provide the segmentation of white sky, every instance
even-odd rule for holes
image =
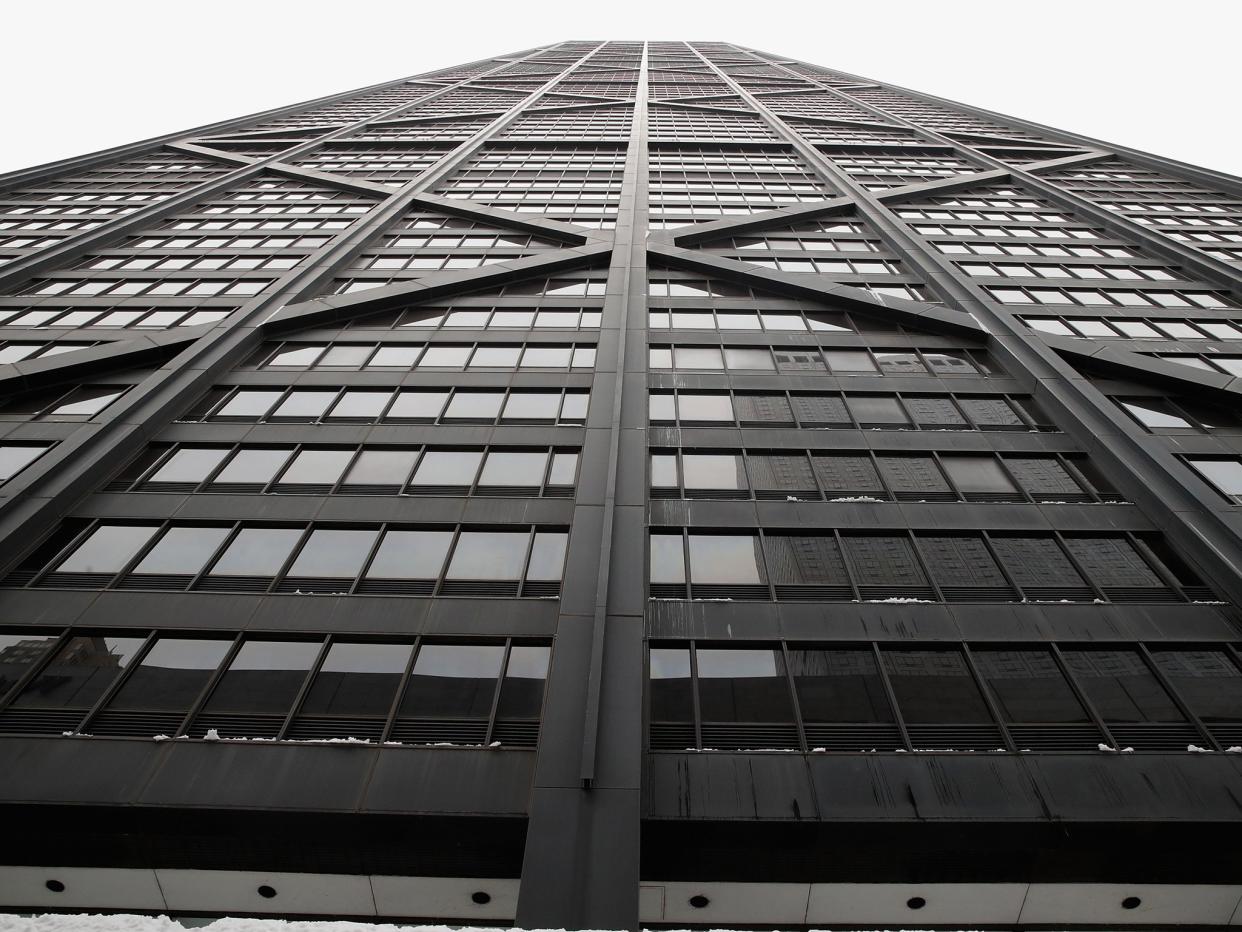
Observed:
[[[186,4],[157,0],[66,0],[5,4],[6,38],[0,64],[7,141],[0,148],[0,173],[484,57],[572,38],[725,40],[882,80],[1234,174],[1242,174],[1242,135],[1236,121],[1238,78],[1237,40],[1242,22],[1239,0],[1042,0],[1022,3],[1015,0],[748,0],[529,0],[346,0],[224,0]]]

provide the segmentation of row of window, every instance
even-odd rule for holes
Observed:
[[[747,285],[716,279],[709,280],[697,279],[667,279],[651,278],[648,284],[648,296],[660,298],[695,297],[754,298],[758,300],[770,299],[770,295],[762,292],[753,292]],[[858,286],[876,295],[909,300],[926,300],[925,294],[918,286],[901,284],[889,284],[885,285],[869,282]]]
[[[692,529],[653,529],[650,536],[651,598],[815,601],[942,602],[1169,602],[1214,599],[1202,580],[1157,535],[983,532],[950,533],[894,531],[711,532]]]
[[[648,312],[648,328],[655,329],[735,331],[733,330],[813,332],[864,332],[897,333],[903,332],[901,326],[891,321],[865,315],[823,310],[771,309],[716,311],[709,308],[653,308]]]
[[[997,263],[988,264],[961,262],[958,267],[973,277],[1045,278],[1050,279],[1111,279],[1127,281],[1178,281],[1179,277],[1172,274],[1165,268],[1125,265],[1076,265]]]
[[[1003,646],[992,643],[906,647],[879,643],[801,646],[782,643],[723,647],[705,640],[687,645],[652,641],[649,654],[649,738],[651,750],[752,749],[859,752],[884,751],[1117,751],[1180,752],[1236,747],[1242,734],[1242,669],[1238,652],[1229,646],[1099,645],[1068,644]]]
[[[807,346],[722,346],[686,345],[668,346],[652,345],[649,349],[649,367],[653,370],[785,372],[832,374],[838,376],[863,375],[912,376],[968,376],[981,377],[1001,375],[984,350],[887,350],[835,349]]]
[[[652,451],[650,483],[653,497],[722,498],[750,498],[780,500],[877,501],[1066,502],[1120,501],[1120,497],[1083,457],[1068,458],[1050,454],[1035,455],[979,453],[884,453],[865,451],[735,450],[686,450]]]
[[[349,594],[353,593],[546,597],[559,595],[567,536],[566,530],[510,526],[489,529],[388,525],[292,525],[88,522],[75,519],[66,522],[50,540],[35,550],[4,583],[92,589],[107,588]]]
[[[1211,292],[1157,292],[1126,290],[1108,290],[1065,288],[1020,288],[986,287],[987,291],[999,302],[1010,304],[1028,304],[1101,306],[1183,308],[1231,308],[1235,306]]]
[[[676,424],[683,426],[796,427],[848,429],[997,430],[1027,431],[1055,429],[1046,415],[1027,396],[888,393],[884,394],[779,392],[752,393],[738,392],[697,392],[680,390],[649,393],[649,416],[652,424]]]
[[[578,449],[511,447],[463,448],[365,446],[355,447],[221,445],[182,444],[152,447],[109,485],[109,489],[155,492],[253,492],[321,494],[448,494],[573,496],[579,456]],[[5,448],[0,446],[0,469],[5,462]]]
[[[1198,432],[1242,432],[1242,421],[1229,412],[1181,397],[1115,397],[1114,401],[1128,414],[1150,431],[1159,433]]]
[[[1148,354],[1165,361],[1214,373],[1222,373],[1234,376],[1242,376],[1242,357],[1213,354]]]
[[[428,344],[403,343],[385,344],[313,344],[289,342],[280,344],[274,349],[265,346],[248,364],[259,368],[276,369],[371,369],[383,368],[402,369],[537,369],[594,368],[596,349],[595,344]]]
[[[20,289],[17,293],[22,295],[43,296],[59,295],[69,297],[125,297],[143,295],[151,297],[216,297],[244,297],[257,295],[272,283],[270,279],[189,279],[167,280],[93,279],[63,280],[37,280]]]
[[[875,259],[865,260],[784,258],[776,259],[762,259],[748,255],[744,257],[745,261],[757,266],[778,271],[828,275],[832,276],[853,275],[902,275],[901,265],[895,260],[885,260]]]
[[[26,343],[6,341],[0,341],[0,364],[12,364],[23,360],[45,358],[80,349],[87,348],[97,344],[82,342],[68,342],[62,341],[47,343]]]
[[[75,630],[59,634],[32,632],[0,633],[0,733],[128,736],[203,737],[304,740],[351,739],[387,743],[535,746],[551,649],[543,644],[495,640],[464,643],[433,639],[366,641],[335,635],[328,638],[288,640],[249,634],[189,634],[174,632],[97,633]]]
[[[327,423],[396,423],[549,424],[582,425],[586,421],[589,393],[585,390],[547,390],[383,389],[339,388],[289,389],[282,387],[218,387],[211,390],[179,421],[220,420],[244,422]]]
[[[7,482],[40,457],[51,448],[52,444],[10,442],[0,442],[0,484]]]
[[[98,414],[118,399],[129,389],[129,385],[88,385],[71,388],[62,386],[43,392],[32,392],[7,399],[0,403],[0,418],[9,418],[75,421],[85,420]]]
[[[1004,225],[1008,218],[997,216],[979,219],[984,222],[979,225],[951,225],[916,223],[911,225],[916,232],[926,236],[978,237],[993,240],[1000,236],[1019,239],[1028,238],[1091,240],[1098,240],[1108,238],[1098,231],[1087,227],[1059,225],[1010,227]]]
[[[176,326],[194,326],[217,322],[231,314],[228,310],[215,311],[186,309],[170,310],[155,308],[126,308],[122,310],[111,310],[103,308],[79,308],[75,307],[43,308],[34,309],[14,309],[0,308],[0,324],[20,328],[63,327],[68,328],[87,327],[107,327],[166,328]]]
[[[1025,317],[1021,319],[1030,328],[1054,335],[1099,338],[1198,340],[1205,339],[1230,340],[1242,340],[1242,329],[1237,324],[1225,321],[1173,320],[1154,318],[1129,320],[1073,317]]]
[[[179,271],[183,270],[204,271],[228,270],[233,271],[274,270],[282,271],[294,268],[303,260],[304,256],[263,256],[241,255],[175,256],[157,255],[141,256],[112,256],[90,257],[75,267],[84,269],[120,271]]]
[[[1006,243],[998,242],[972,243],[938,242],[932,244],[943,253],[955,255],[993,255],[997,254],[1018,257],[1033,256],[1057,257],[1112,258],[1125,259],[1138,258],[1138,254],[1130,248],[1119,246],[1056,245],[1037,243]]]
[[[343,324],[348,329],[403,329],[407,328],[466,329],[600,329],[603,312],[595,309],[547,307],[541,309],[510,307],[461,307],[437,308],[417,307],[399,311],[389,311],[376,315],[354,318]]]

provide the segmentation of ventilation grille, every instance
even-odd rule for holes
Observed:
[[[963,497],[967,502],[984,503],[1002,503],[1025,502],[1022,494],[1016,491],[1009,492],[964,492]]]
[[[382,739],[386,718],[312,716],[308,715],[296,718],[285,737],[296,740],[337,739],[353,738],[377,741]]]
[[[1104,739],[1094,725],[1087,723],[1058,723],[1054,724],[1010,724],[1008,728],[1018,750],[1035,752],[1050,751],[1095,751]]]
[[[650,597],[660,599],[687,599],[687,588],[682,584],[666,584],[652,583],[650,586]]]
[[[468,495],[470,491],[470,485],[420,485],[418,486],[406,486],[405,493],[412,496],[461,496]]]
[[[712,500],[748,500],[750,496],[748,490],[712,489],[703,489],[696,488],[684,490],[685,499]]]
[[[894,496],[897,501],[912,502],[956,502],[959,498],[953,491],[941,491],[929,490],[927,491],[895,491]]]
[[[1015,601],[1017,597],[1013,589],[1006,587],[941,587],[941,592],[946,602],[965,603],[977,603],[1010,602]]]
[[[1120,748],[1133,747],[1135,751],[1156,752],[1186,752],[1189,745],[1203,746],[1207,741],[1191,723],[1144,723],[1122,724],[1108,723],[1108,728]]]
[[[431,596],[435,587],[435,580],[391,579],[364,579],[357,585],[356,592],[364,594],[399,595]]]
[[[493,486],[485,487],[480,486],[475,489],[474,496],[479,497],[491,497],[495,498],[512,497],[538,497],[541,489],[537,486],[509,486],[497,487]]]
[[[325,594],[348,594],[353,584],[353,578],[311,577],[285,577],[277,586],[275,591],[281,593],[291,593],[295,592]]]
[[[186,589],[194,579],[191,575],[131,574],[120,581],[117,588],[131,590],[155,590],[178,591]]]
[[[41,581],[39,585],[62,588],[87,589],[103,589],[112,578],[114,574],[83,573],[53,573],[46,574]]]
[[[1037,502],[1091,503],[1093,500],[1091,496],[1085,493],[1080,492],[1076,493],[1070,492],[1064,493],[1031,493],[1032,499]]]
[[[848,752],[871,751],[892,751],[906,748],[899,729],[896,724],[839,724],[807,723],[804,727],[807,743],[813,749],[822,748],[828,751]]]
[[[216,729],[221,738],[243,737],[252,738],[275,738],[280,732],[285,720],[285,716],[259,713],[205,713],[199,715],[188,733],[193,737],[204,737],[209,729]]]
[[[654,722],[650,724],[649,737],[649,746],[651,750],[683,751],[698,746],[693,723],[660,723]]]
[[[273,493],[282,494],[323,495],[329,495],[334,488],[333,484],[278,483],[268,490]]]
[[[799,601],[804,602],[827,601],[853,601],[855,597],[852,587],[845,585],[776,585],[775,590],[777,599],[783,601]]]
[[[931,587],[907,585],[908,586],[859,586],[860,597],[865,601],[875,601],[891,599],[917,599],[929,601],[936,601],[936,596]]]
[[[256,577],[222,575],[204,577],[197,584],[196,589],[207,591],[226,591],[259,593],[266,592],[274,581],[274,577]]]
[[[1004,745],[999,729],[993,724],[908,724],[907,729],[912,747],[916,750],[950,751],[965,750],[987,750],[1002,749]]]
[[[498,597],[515,597],[518,593],[518,583],[514,581],[486,581],[446,580],[441,587],[440,594],[457,596]]]
[[[390,740],[413,744],[424,744],[447,743],[467,745],[481,745],[486,741],[488,724],[486,720],[443,720],[399,719],[394,723],[390,736]]]
[[[0,714],[0,733],[17,734],[44,734],[59,735],[65,732],[73,732],[86,714],[86,710],[38,709],[19,709],[11,708]]]
[[[145,711],[130,710],[105,710],[89,723],[87,731],[93,735],[108,736],[131,736],[148,737],[158,735],[174,736],[185,716],[185,712]]]
[[[560,595],[561,589],[561,583],[558,581],[526,581],[522,588],[522,595],[525,597],[556,597]]]
[[[1096,598],[1095,593],[1087,587],[1035,587],[1027,586],[1023,588],[1026,599],[1030,601],[1057,602],[1063,601],[1076,602],[1091,602]]]
[[[492,735],[493,741],[499,741],[502,746],[528,748],[533,748],[537,746],[540,730],[540,724],[537,720],[533,721],[514,721],[499,721],[495,724]]]
[[[200,483],[196,482],[148,482],[141,485],[138,490],[143,492],[187,494],[195,492],[198,488]],[[125,491],[131,483],[125,482],[111,483],[106,490],[111,491]],[[111,488],[118,485],[122,488]]]
[[[784,501],[791,497],[801,500],[822,501],[822,496],[818,489],[765,490],[756,490],[755,496],[757,500]]]
[[[1242,723],[1220,723],[1207,725],[1210,733],[1225,747],[1233,747],[1242,746]]]
[[[263,483],[214,483],[206,487],[205,491],[217,494],[254,494],[261,493],[267,485]]]
[[[695,584],[693,588],[693,598],[699,600],[717,599],[734,600],[769,600],[770,592],[766,585],[747,584],[735,585],[717,585]]]
[[[341,494],[360,495],[398,495],[401,491],[401,486],[397,485],[363,484],[342,486],[340,490]]]
[[[1181,594],[1165,587],[1104,587],[1103,592],[1110,601],[1118,603],[1158,603],[1179,602],[1183,601]]]
[[[796,726],[791,723],[702,723],[702,747],[727,750],[785,749],[802,750]]]

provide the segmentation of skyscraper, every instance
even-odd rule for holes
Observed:
[[[1242,179],[725,42],[561,42],[14,173],[0,179],[0,808],[7,829],[0,880],[4,908],[431,919],[541,927],[1228,925],[1242,897],[1235,832],[1242,809],[1242,677],[1237,604],[1242,597]]]

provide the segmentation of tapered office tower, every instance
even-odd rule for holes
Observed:
[[[16,173],[0,179],[0,554],[0,811],[6,831],[0,893],[3,908],[419,919],[543,928],[1227,925],[1242,894],[1242,675],[1238,603],[1242,596],[1242,180],[729,43],[562,42]]]

